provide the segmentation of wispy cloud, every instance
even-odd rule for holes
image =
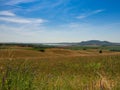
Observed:
[[[8,22],[22,24],[41,24],[45,22],[47,21],[39,18],[30,18],[20,17],[15,14],[15,13],[8,11],[1,11],[0,14],[1,15],[0,18],[0,22]]]
[[[99,10],[92,11],[90,12],[84,13],[76,17],[79,19],[83,19],[96,14],[103,12],[104,10],[99,9]]]
[[[35,0],[12,0],[7,2],[4,4],[9,5],[15,5],[23,3],[27,3],[37,1]]]
[[[17,23],[24,24],[40,24],[44,22],[46,21],[42,19],[31,18],[28,18],[16,17],[0,17],[0,21],[5,22]]]
[[[34,5],[29,9],[26,11],[33,11],[45,9],[48,11],[48,10],[53,9],[61,5],[63,5],[63,7],[66,2],[66,0],[62,1],[64,0],[54,0],[54,2],[49,0],[44,1],[46,0],[41,0],[39,3]]]
[[[0,15],[5,16],[17,16],[15,14],[10,11],[0,11]]]

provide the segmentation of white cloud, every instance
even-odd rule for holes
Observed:
[[[28,18],[20,17],[13,13],[14,12],[6,11],[1,11],[0,14],[0,22],[8,22],[12,23],[25,24],[41,24],[45,22],[47,21],[39,18]]]
[[[15,14],[10,11],[0,11],[0,15],[5,16],[17,16]]]
[[[0,17],[0,21],[3,22],[17,23],[20,24],[41,24],[47,21],[44,20],[39,18],[39,19],[34,18],[30,18],[16,17]]]
[[[96,14],[103,12],[105,10],[95,10],[95,11],[84,13],[78,16],[77,18],[79,19],[83,19]]]

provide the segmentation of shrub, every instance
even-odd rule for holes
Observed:
[[[100,50],[99,53],[102,53],[104,51]]]
[[[39,51],[41,52],[45,52],[45,49],[40,49]]]
[[[83,50],[88,50],[85,48],[83,48]]]

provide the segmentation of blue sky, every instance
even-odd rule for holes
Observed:
[[[77,42],[89,40],[105,40],[115,42],[120,42],[120,0],[0,0],[0,42],[33,42],[37,43],[52,42]]]

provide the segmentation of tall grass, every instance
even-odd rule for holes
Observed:
[[[120,57],[119,55],[116,55],[112,56],[97,56],[79,57],[75,57],[69,58],[70,57],[59,58],[55,58],[53,59],[49,58],[45,58],[38,60],[21,60],[11,59],[1,59],[0,62],[0,90],[120,90]]]

